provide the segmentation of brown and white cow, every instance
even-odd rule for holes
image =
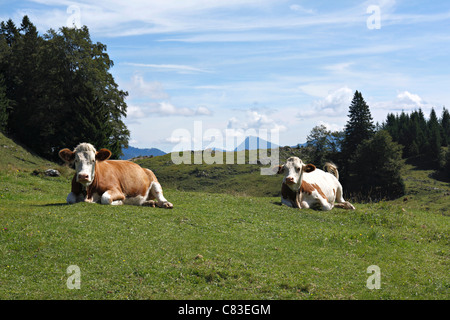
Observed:
[[[278,173],[285,173],[282,184],[281,195],[282,204],[295,208],[316,208],[324,210],[330,210],[334,207],[355,210],[354,206],[348,202],[344,200],[342,186],[338,180],[339,176],[337,168],[334,164],[327,163],[324,168],[327,172],[316,168],[313,164],[305,164],[297,157],[290,157],[284,165],[278,167]]]
[[[173,205],[164,198],[161,186],[153,172],[151,170],[143,168],[133,162],[121,160],[108,160],[112,153],[107,149],[100,149],[98,152],[90,143],[81,143],[72,151],[66,148],[59,151],[60,158],[69,164],[75,163],[76,172],[72,180],[72,187],[70,192],[67,197],[67,203],[71,204],[79,202],[91,202],[115,205],[127,204],[156,206],[164,208],[173,208]]]

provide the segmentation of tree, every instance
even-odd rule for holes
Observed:
[[[445,163],[443,168],[446,175],[450,182],[450,148],[446,153],[445,159]]]
[[[11,20],[0,23],[0,75],[4,78],[6,86],[5,90],[8,103],[8,131],[10,135],[40,155],[52,160],[58,160],[58,151],[65,147],[71,148],[82,142],[89,142],[98,147],[111,149],[113,158],[118,158],[121,154],[122,146],[128,147],[129,132],[122,120],[126,115],[127,106],[124,100],[128,93],[119,89],[109,70],[114,64],[106,52],[106,44],[92,42],[87,26],[80,29],[62,27],[58,32],[51,29],[42,36],[38,35],[36,28],[26,15],[18,29]],[[2,101],[0,87],[0,115]]]
[[[3,80],[3,76],[0,74],[0,132],[6,132],[6,127],[8,118],[9,106],[9,101],[7,97],[6,96],[6,87]]]
[[[314,164],[318,165],[322,165],[328,161],[338,161],[342,136],[342,132],[337,131],[333,132],[329,130],[323,125],[318,125],[313,128],[310,133],[307,137],[307,149],[310,153],[309,157]]]
[[[380,130],[370,139],[364,140],[357,148],[354,155],[350,158],[349,165],[351,169],[349,178],[348,178],[346,187],[348,192],[358,195],[361,199],[393,199],[405,194],[405,187],[400,174],[403,163],[402,158],[402,146],[392,140],[392,138],[386,130]]]
[[[353,99],[349,108],[349,119],[345,127],[343,144],[342,148],[343,153],[348,156],[354,153],[361,142],[365,140],[369,139],[373,136],[375,129],[369,107],[364,100],[360,92],[356,91],[354,95]]]
[[[444,146],[448,146],[450,143],[450,113],[444,106],[441,118],[440,123],[442,130],[442,145]]]
[[[307,137],[307,147],[310,147],[312,151],[311,158],[312,162],[318,165],[323,164],[325,159],[330,151],[329,148],[329,137],[331,133],[324,125],[318,125],[320,126],[315,126]]]
[[[429,156],[432,160],[434,168],[438,168],[441,160],[441,132],[440,127],[436,113],[434,108],[431,109],[429,121],[427,122],[429,134],[428,140],[429,142],[429,148],[428,150]]]

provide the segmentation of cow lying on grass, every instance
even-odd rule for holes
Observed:
[[[324,168],[327,172],[316,168],[314,165],[310,164],[305,165],[298,157],[290,157],[284,165],[278,167],[278,173],[286,173],[282,183],[281,196],[282,204],[295,208],[310,208],[326,210],[330,210],[334,207],[355,210],[355,206],[344,200],[342,186],[338,180],[339,174],[336,166],[328,162]]]
[[[79,202],[92,202],[104,204],[119,205],[126,204],[156,206],[163,208],[173,208],[173,205],[164,198],[161,186],[153,172],[129,161],[115,160],[108,160],[112,153],[107,149],[102,149],[98,151],[89,143],[81,143],[72,151],[66,148],[59,151],[60,158],[69,164],[75,163],[76,172],[72,180],[72,188],[67,197],[67,203],[71,204]]]

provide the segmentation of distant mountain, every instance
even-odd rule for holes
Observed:
[[[237,147],[233,150],[236,151],[250,150],[263,149],[271,149],[279,147],[279,146],[275,144],[260,138],[259,137],[249,136]]]
[[[144,149],[128,146],[130,147],[122,149],[123,154],[124,155],[119,158],[122,160],[126,160],[140,156],[158,156],[165,155],[166,153],[159,149],[155,148],[142,148]]]
[[[298,143],[297,145],[290,147],[293,148],[298,148],[298,146],[302,147],[306,147],[307,146],[307,142],[303,143]]]

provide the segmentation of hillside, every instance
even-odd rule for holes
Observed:
[[[355,203],[356,211],[333,210],[329,212],[291,209],[280,205],[278,197],[245,197],[228,193],[190,192],[163,185],[165,197],[176,205],[172,210],[131,206],[108,206],[85,203],[67,206],[64,201],[70,189],[71,170],[60,177],[34,176],[33,171],[59,166],[33,156],[0,134],[0,299],[113,300],[138,299],[180,299],[245,300],[258,299],[279,300],[366,299],[370,300],[425,299],[447,300],[450,294],[449,259],[449,210],[450,188],[448,184],[431,179],[429,171],[418,170],[411,165],[405,167],[404,175],[408,192],[406,197],[393,201],[368,204]],[[372,265],[380,266],[381,274],[381,290],[369,290],[366,286],[369,275],[366,269]],[[79,290],[69,290],[67,267],[77,265],[81,271],[81,286]],[[241,184],[252,175],[248,166],[235,165],[231,170],[248,172],[240,178],[237,173],[232,177]],[[172,166],[169,171],[179,171],[194,180],[188,172],[196,168]],[[163,156],[150,159],[161,161],[161,167],[168,159]],[[257,164],[253,175],[259,176]]]
[[[249,151],[241,151],[237,152],[231,152],[235,160],[229,165],[225,157],[227,153],[217,152],[217,156],[223,158],[223,164],[194,164],[194,155],[191,151],[191,164],[181,164],[177,165],[173,163],[171,154],[167,154],[163,156],[136,160],[135,162],[154,171],[162,185],[166,187],[187,191],[196,191],[218,193],[227,193],[251,196],[275,196],[279,195],[281,182],[282,178],[278,175],[260,175],[261,168],[269,168],[274,167],[274,164],[264,164],[258,161],[254,164],[249,164]],[[297,156],[302,157],[301,150],[296,148],[282,147],[280,150],[280,164],[284,162],[289,156]],[[245,157],[245,164],[237,164],[237,160],[238,156]]]
[[[59,165],[35,155],[0,132],[0,171],[5,173],[16,172],[22,172],[29,173],[33,172],[36,174],[41,174],[48,169],[56,169],[65,175],[71,172],[68,167]]]

